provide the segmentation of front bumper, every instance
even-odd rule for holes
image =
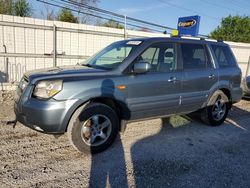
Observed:
[[[62,101],[58,101],[54,99],[46,100],[40,100],[32,97],[27,93],[32,89],[28,86],[25,92],[20,96],[16,97],[14,107],[15,112],[17,121],[23,124],[28,127],[41,132],[55,134],[63,133],[66,131],[67,125],[72,114],[79,104],[81,103],[76,99]]]

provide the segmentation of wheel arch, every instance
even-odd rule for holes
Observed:
[[[232,97],[230,89],[223,87],[218,89],[220,90],[228,97],[229,101],[229,108],[233,107],[232,106]]]
[[[216,91],[221,91],[228,97],[229,101],[230,109],[232,105],[232,97],[231,92],[229,88],[225,86],[221,86],[223,87],[217,87],[212,90],[212,92],[210,92],[210,94],[206,102],[206,103],[203,104],[202,108],[204,108],[209,105],[209,103],[212,97]]]
[[[80,113],[84,108],[87,104],[95,102],[96,103],[101,103],[106,105],[113,109],[117,114],[119,119],[122,120],[128,120],[130,117],[130,112],[126,104],[115,99],[110,97],[94,97],[87,100],[81,102],[81,103],[74,107],[74,110],[71,112],[70,117],[69,117],[65,127],[65,132],[67,132],[68,127],[71,122],[76,116],[80,114]]]
[[[90,103],[95,102],[101,103],[106,105],[113,109],[117,114],[119,118],[119,119],[123,119],[126,118],[126,113],[124,109],[123,110],[123,105],[125,104],[120,104],[122,103],[113,98],[109,97],[95,97],[97,98],[93,98],[89,100]]]

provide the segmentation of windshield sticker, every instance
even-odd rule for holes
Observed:
[[[128,41],[127,44],[132,45],[137,45],[141,44],[142,41]]]

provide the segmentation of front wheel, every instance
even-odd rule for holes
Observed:
[[[68,136],[71,143],[76,149],[82,153],[98,153],[104,150],[110,146],[113,142],[118,134],[119,126],[119,121],[117,115],[113,109],[106,105],[99,103],[91,103],[86,105],[75,119],[73,119],[68,128]]]
[[[206,108],[201,111],[201,119],[206,123],[212,126],[217,126],[222,124],[225,120],[228,114],[228,113],[230,106],[228,97],[220,90],[219,90],[215,92],[210,99]]]

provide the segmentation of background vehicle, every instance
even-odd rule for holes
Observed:
[[[29,127],[42,132],[55,134],[67,132],[70,140],[74,147],[81,152],[88,152],[95,153],[103,151],[112,144],[119,130],[123,130],[128,122],[149,118],[164,117],[176,114],[184,114],[200,110],[202,120],[213,127],[223,123],[232,104],[240,100],[242,96],[241,81],[241,72],[229,47],[222,42],[215,42],[203,40],[195,40],[176,38],[144,38],[115,42],[88,60],[84,64],[73,67],[60,67],[26,73],[23,78],[17,90],[15,109],[17,120]]]
[[[243,96],[246,98],[250,98],[250,76],[247,76],[243,78],[242,82]]]
[[[243,96],[246,98],[250,98],[250,78],[249,74],[250,60],[250,55],[249,58],[247,68],[246,73],[243,77],[242,75],[242,84],[241,84],[243,92]]]

